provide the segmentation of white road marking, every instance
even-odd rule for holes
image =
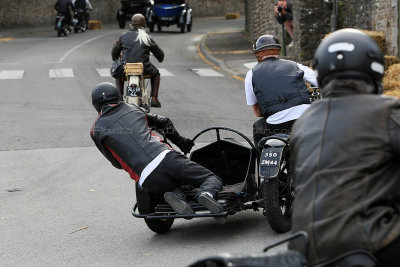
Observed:
[[[20,63],[15,63],[3,62],[5,63],[0,63],[0,65],[6,65],[4,66],[13,65],[17,65]]]
[[[250,69],[251,69],[258,63],[256,62],[251,62],[249,63],[245,63],[244,66]]]
[[[159,68],[159,70],[161,77],[172,76],[176,76],[167,70],[168,69],[163,68]]]
[[[5,79],[21,79],[23,78],[24,70],[4,70],[0,71],[0,79],[4,80]]]
[[[197,74],[201,76],[214,77],[218,77],[225,76],[212,69],[192,69],[192,71],[193,71]]]
[[[199,35],[192,39],[194,43],[195,42],[198,42],[203,38],[204,34],[200,34],[202,35]]]
[[[49,78],[63,78],[68,77],[66,78],[74,77],[74,74],[72,69],[49,69]]]
[[[100,77],[111,77],[110,70],[109,68],[96,68],[96,70],[98,73]]]

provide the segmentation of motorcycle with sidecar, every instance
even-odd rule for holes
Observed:
[[[157,233],[167,232],[171,227],[175,219],[181,218],[192,219],[210,217],[231,216],[238,212],[246,210],[263,211],[271,227],[278,232],[288,232],[291,227],[291,213],[294,196],[294,179],[290,169],[289,135],[274,135],[264,139],[261,149],[257,148],[245,135],[233,129],[224,127],[212,127],[199,132],[192,140],[193,142],[200,136],[206,133],[211,134],[215,132],[216,140],[191,152],[189,159],[205,167],[220,177],[223,182],[223,189],[218,194],[216,199],[224,207],[224,211],[220,213],[211,213],[203,206],[194,200],[196,189],[188,186],[182,188],[186,195],[186,199],[196,214],[184,215],[176,214],[172,208],[165,202],[162,195],[153,195],[143,190],[140,186],[136,185],[136,203],[132,209],[132,215],[137,218],[143,218],[150,229]]]
[[[192,9],[188,6],[190,5],[184,1],[186,0],[154,0],[154,5],[149,11],[146,18],[148,26],[152,33],[156,24],[158,29],[161,33],[163,26],[168,27],[171,25],[175,25],[179,28],[181,33],[184,33],[186,29],[189,33],[191,31],[193,22],[192,19]]]
[[[116,19],[117,17],[118,24],[121,29],[125,28],[126,22],[126,21],[130,21],[133,15],[137,13],[141,13],[143,15],[147,18],[149,11],[153,5],[153,1],[151,0],[121,0],[121,7],[117,12]]]

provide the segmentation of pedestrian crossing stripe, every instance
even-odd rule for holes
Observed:
[[[74,75],[73,70],[69,68],[70,69],[65,68],[67,69],[49,69],[49,78],[69,78],[74,77]]]
[[[16,79],[21,79],[23,78],[24,70],[4,70],[0,71],[0,78],[1,80]]]
[[[193,71],[197,74],[201,76],[214,77],[218,77],[225,76],[216,71],[212,69],[192,69],[192,71]]]
[[[71,78],[75,77],[74,72],[72,68],[61,68],[57,69],[49,69],[48,74],[48,78]],[[11,79],[22,79],[25,72],[24,70],[0,70],[0,80]],[[224,75],[212,69],[202,68],[198,68],[194,69],[190,69],[199,76],[210,77],[220,77],[224,76]],[[109,68],[94,68],[100,77],[111,77],[110,70]],[[163,77],[171,77],[175,76],[175,74],[164,68],[159,68],[160,75]]]
[[[111,77],[110,70],[109,68],[96,68],[96,70],[98,73],[100,77]]]

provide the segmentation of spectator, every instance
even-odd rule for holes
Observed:
[[[276,18],[278,22],[279,23],[284,25],[284,27],[292,39],[293,39],[293,20],[292,7],[292,3],[287,1],[288,0],[279,0],[274,8],[274,13]]]

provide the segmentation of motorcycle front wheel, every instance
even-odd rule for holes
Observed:
[[[294,177],[291,172],[289,164],[289,153],[287,152],[283,157],[278,176],[275,178],[267,180],[263,182],[263,191],[265,212],[268,222],[273,230],[279,233],[284,233],[290,231],[292,224],[291,216],[294,197]]]

